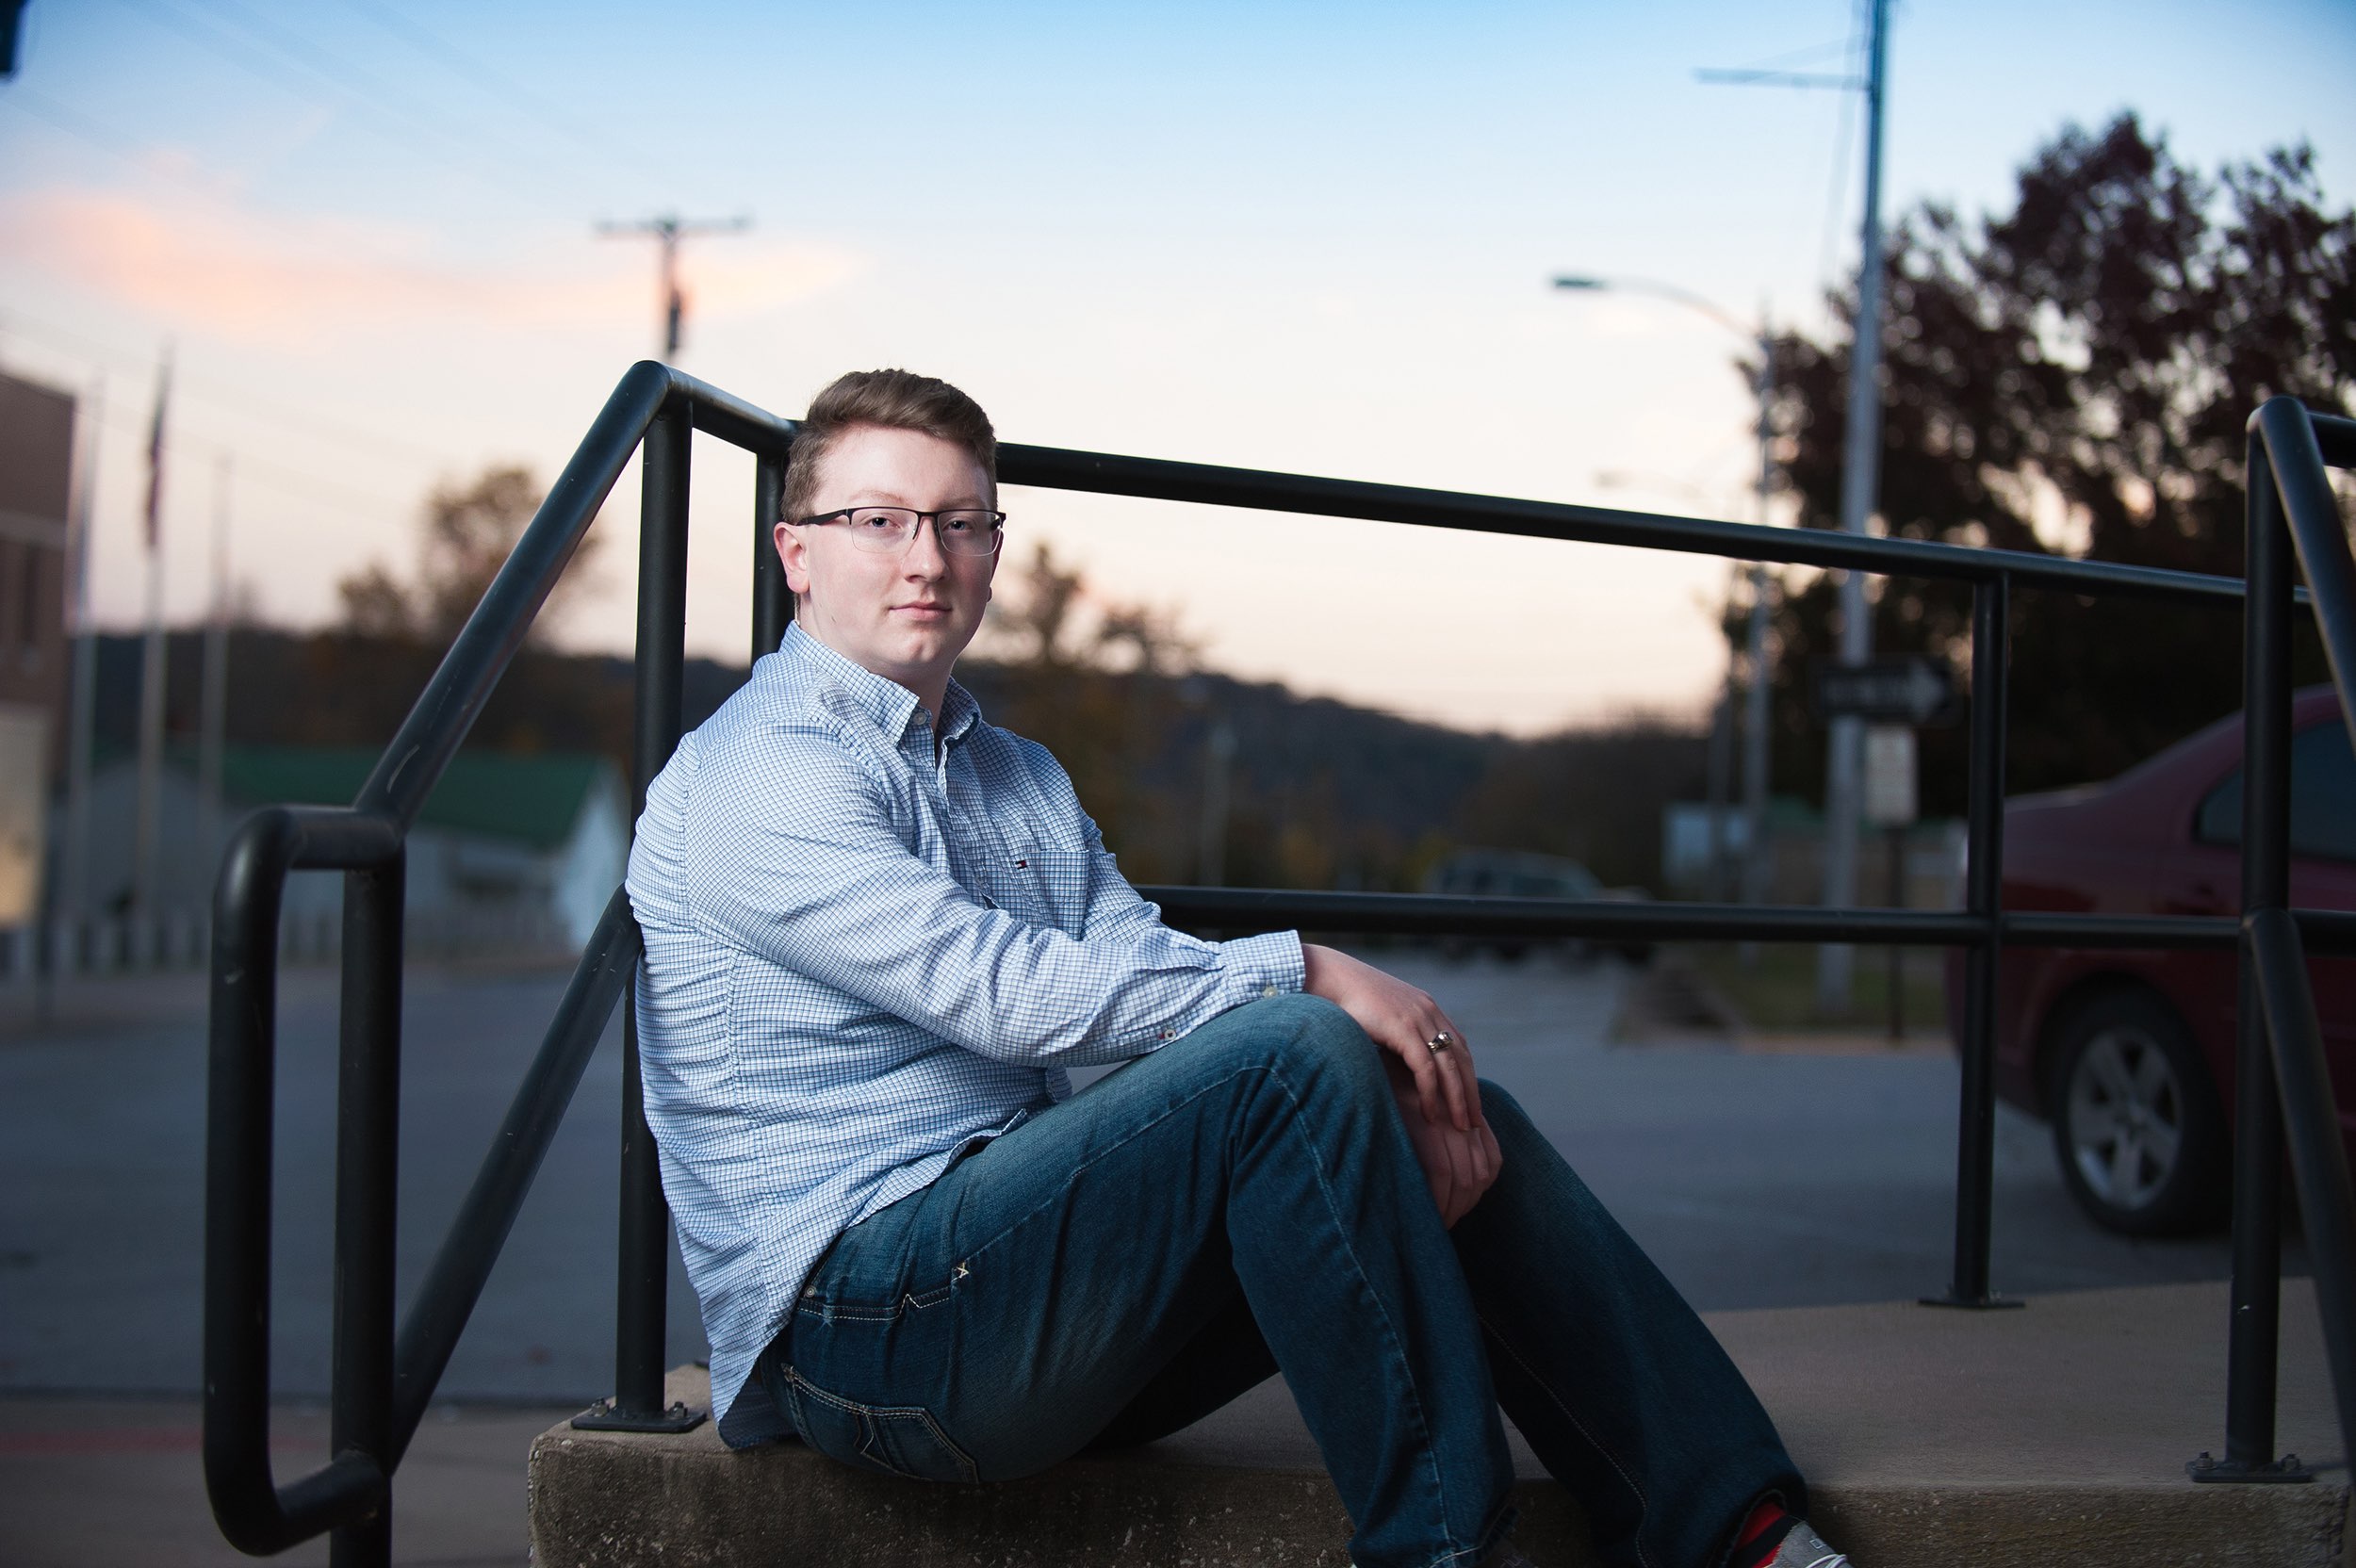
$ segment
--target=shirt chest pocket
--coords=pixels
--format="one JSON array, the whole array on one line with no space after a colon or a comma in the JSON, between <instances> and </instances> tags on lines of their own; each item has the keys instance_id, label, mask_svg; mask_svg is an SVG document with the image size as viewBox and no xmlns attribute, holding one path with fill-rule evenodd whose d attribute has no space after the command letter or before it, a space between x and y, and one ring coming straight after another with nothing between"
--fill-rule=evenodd
<instances>
[{"instance_id":1,"label":"shirt chest pocket","mask_svg":"<svg viewBox=\"0 0 2356 1568\"><path fill-rule=\"evenodd\" d=\"M1084 850L1016 849L993 857L981 868L980 891L992 905L1038 927L1057 929L1076 938L1081 936L1087 911L1089 857Z\"/></svg>"}]
</instances>

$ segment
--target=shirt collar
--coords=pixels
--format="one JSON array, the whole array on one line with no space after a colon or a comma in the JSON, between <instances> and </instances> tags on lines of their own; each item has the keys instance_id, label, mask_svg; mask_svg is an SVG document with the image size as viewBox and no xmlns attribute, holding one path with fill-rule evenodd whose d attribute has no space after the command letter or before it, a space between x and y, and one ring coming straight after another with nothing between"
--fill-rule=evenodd
<instances>
[{"instance_id":1,"label":"shirt collar","mask_svg":"<svg viewBox=\"0 0 2356 1568\"><path fill-rule=\"evenodd\" d=\"M944 746L959 743L981 719L978 701L952 677L945 691L942 715L938 729Z\"/></svg>"},{"instance_id":2,"label":"shirt collar","mask_svg":"<svg viewBox=\"0 0 2356 1568\"><path fill-rule=\"evenodd\" d=\"M836 685L895 743L904 738L920 705L915 694L907 687L860 666L804 629L798 622L789 623L778 651L791 662L803 663ZM943 745L959 743L980 718L978 703L953 677L948 684L936 727Z\"/></svg>"}]
</instances>

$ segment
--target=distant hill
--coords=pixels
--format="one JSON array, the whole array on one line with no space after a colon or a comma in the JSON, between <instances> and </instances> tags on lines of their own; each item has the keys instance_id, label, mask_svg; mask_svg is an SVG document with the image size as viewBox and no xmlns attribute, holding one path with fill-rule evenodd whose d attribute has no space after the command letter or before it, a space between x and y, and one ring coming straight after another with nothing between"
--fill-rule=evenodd
<instances>
[{"instance_id":1,"label":"distant hill","mask_svg":"<svg viewBox=\"0 0 2356 1568\"><path fill-rule=\"evenodd\" d=\"M1211 727L1222 717L1235 734L1224 878L1233 885L1411 889L1436 858L1465 843L1577 855L1612 884L1657 881L1661 802L1700 792L1703 738L1671 725L1639 724L1533 742L1473 734L1207 672L1177 681L1087 671L1043 676L1023 667L967 661L958 672L992 719L1038 737L1064 759L1128 874L1141 881L1195 881ZM227 726L232 742L270 745L384 745L438 663L439 650L348 635L240 627L232 633ZM629 771L632 662L620 657L520 651L469 737L468 746L509 752L600 752ZM102 756L136 746L140 643L135 635L100 636L95 734ZM192 739L199 717L201 636L182 630L169 634L167 728ZM746 667L692 659L685 667L684 720L698 725L744 680Z\"/></svg>"}]
</instances>

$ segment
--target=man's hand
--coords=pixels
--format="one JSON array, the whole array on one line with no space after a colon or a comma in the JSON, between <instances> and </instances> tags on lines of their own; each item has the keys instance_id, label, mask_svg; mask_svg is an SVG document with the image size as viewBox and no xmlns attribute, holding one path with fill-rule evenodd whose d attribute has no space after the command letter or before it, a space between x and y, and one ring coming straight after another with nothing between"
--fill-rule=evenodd
<instances>
[{"instance_id":1,"label":"man's hand","mask_svg":"<svg viewBox=\"0 0 2356 1568\"><path fill-rule=\"evenodd\" d=\"M1501 1149L1485 1120L1465 1133L1432 1121L1423 1116L1412 1080L1394 1057L1384 1056L1384 1067L1403 1122L1445 1227L1451 1228L1477 1203L1501 1170Z\"/></svg>"},{"instance_id":2,"label":"man's hand","mask_svg":"<svg viewBox=\"0 0 2356 1568\"><path fill-rule=\"evenodd\" d=\"M1428 993L1382 971L1331 948L1304 943L1304 990L1337 1004L1353 1019L1376 1044L1411 1075L1417 1102L1425 1120L1464 1134L1485 1125L1468 1047L1462 1034ZM1446 1048L1434 1051L1432 1042L1445 1034Z\"/></svg>"}]
</instances>

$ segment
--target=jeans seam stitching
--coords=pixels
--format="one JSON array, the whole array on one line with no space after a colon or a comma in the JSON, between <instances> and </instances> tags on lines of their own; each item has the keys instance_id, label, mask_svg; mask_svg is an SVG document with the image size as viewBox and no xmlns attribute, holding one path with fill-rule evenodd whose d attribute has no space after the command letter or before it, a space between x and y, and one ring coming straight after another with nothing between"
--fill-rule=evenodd
<instances>
[{"instance_id":1,"label":"jeans seam stitching","mask_svg":"<svg viewBox=\"0 0 2356 1568\"><path fill-rule=\"evenodd\" d=\"M1359 1282L1373 1301L1391 1354L1404 1367L1407 1364L1399 1349L1400 1336L1366 1276L1366 1270L1350 1241L1332 1191L1317 1158L1310 1160L1319 1193L1328 1209L1330 1218ZM1445 1480L1438 1466L1429 1420L1411 1376L1406 1381L1410 1404L1416 1422L1430 1483L1438 1502L1444 1530L1449 1517ZM1264 1068L1297 1113L1301 1101L1278 1066L1269 1064ZM1301 1116L1287 1119L1287 1130L1295 1133L1310 1149L1313 1156L1321 1153L1302 1128ZM1445 1560L1451 1562L1481 1548L1477 1546L1448 1551Z\"/></svg>"},{"instance_id":2,"label":"jeans seam stitching","mask_svg":"<svg viewBox=\"0 0 2356 1568\"><path fill-rule=\"evenodd\" d=\"M1640 1529L1642 1517L1649 1514L1649 1502L1643 1488L1622 1464L1616 1455L1594 1435L1580 1419L1516 1350L1503 1333L1476 1309L1476 1317L1509 1358L1535 1383L1592 1448L1602 1457L1636 1498L1640 1511ZM1651 1560L1640 1535L1632 1539L1639 1564L1648 1564Z\"/></svg>"}]
</instances>

